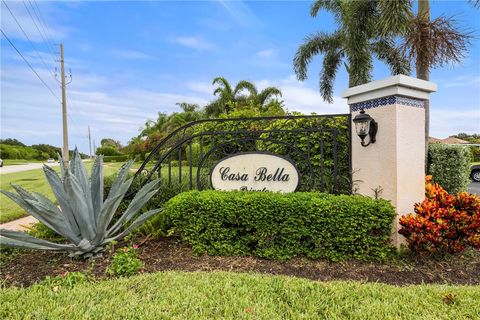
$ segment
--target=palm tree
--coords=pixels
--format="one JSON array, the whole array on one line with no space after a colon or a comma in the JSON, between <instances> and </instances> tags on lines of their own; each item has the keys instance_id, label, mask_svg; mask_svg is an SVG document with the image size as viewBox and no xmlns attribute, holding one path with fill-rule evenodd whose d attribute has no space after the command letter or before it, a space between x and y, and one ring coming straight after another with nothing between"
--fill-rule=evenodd
<instances>
[{"instance_id":1,"label":"palm tree","mask_svg":"<svg viewBox=\"0 0 480 320\"><path fill-rule=\"evenodd\" d=\"M277 96L282 96L281 91L275 87L268 87L259 92L255 85L249 81L243 80L237 83L233 89L230 84L224 77L218 77L213 80L213 85L218 85L213 94L219 98L205 107L205 113L209 116L215 117L221 114L230 112L234 107L245 106L251 101L258 107L263 110L267 107L267 103L273 98ZM247 90L247 95L243 94Z\"/></svg>"},{"instance_id":2,"label":"palm tree","mask_svg":"<svg viewBox=\"0 0 480 320\"><path fill-rule=\"evenodd\" d=\"M268 102L275 97L282 96L282 92L276 87L268 87L259 92L254 84L245 80L241 80L236 86L234 92L237 101L241 102L245 102L252 101L254 105L260 109L261 111L265 111L268 105ZM243 95L239 95L242 90L247 90L249 94L248 96Z\"/></svg>"},{"instance_id":3,"label":"palm tree","mask_svg":"<svg viewBox=\"0 0 480 320\"><path fill-rule=\"evenodd\" d=\"M298 49L293 60L294 70L299 80L305 80L307 76L307 68L312 59L319 54L324 54L322 70L320 74L320 92L324 100L332 103L333 85L339 67L343 63L349 75L349 87L366 83L371 80L371 73L373 66L373 56L384 62L390 67L392 74L409 74L409 62L401 56L400 50L396 48L393 36L402 31L406 19L410 11L410 2L396 2L396 7L399 13L395 16L386 15L384 11L390 2L377 0L367 1L316 0L311 6L311 16L316 17L321 8L333 13L338 29L331 34L319 32L306 38L304 42Z\"/></svg>"},{"instance_id":4,"label":"palm tree","mask_svg":"<svg viewBox=\"0 0 480 320\"><path fill-rule=\"evenodd\" d=\"M176 103L176 105L180 107L184 112L175 112L169 116L168 120L164 127L164 131L170 132L179 127L186 124L203 118L203 114L200 110L200 106L197 104L183 102L181 103Z\"/></svg>"},{"instance_id":5,"label":"palm tree","mask_svg":"<svg viewBox=\"0 0 480 320\"><path fill-rule=\"evenodd\" d=\"M455 19L442 16L430 21L430 4L429 0L419 0L417 16L412 16L408 23L401 48L402 54L411 61L415 61L417 79L430 80L430 69L452 63L459 63L464 57L470 42L471 37L471 33L459 30L455 25ZM428 154L428 142L430 122L430 107L428 99L425 103L425 142L426 154ZM471 3L478 8L480 1L476 0ZM395 15L395 7L392 6L388 9ZM405 2L410 2L410 0L402 0Z\"/></svg>"}]
</instances>

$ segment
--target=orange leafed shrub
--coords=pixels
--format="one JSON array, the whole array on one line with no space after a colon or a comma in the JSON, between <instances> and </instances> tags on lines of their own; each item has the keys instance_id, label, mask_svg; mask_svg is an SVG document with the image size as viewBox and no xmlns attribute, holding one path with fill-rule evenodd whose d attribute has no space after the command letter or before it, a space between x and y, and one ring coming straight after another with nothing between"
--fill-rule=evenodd
<instances>
[{"instance_id":1,"label":"orange leafed shrub","mask_svg":"<svg viewBox=\"0 0 480 320\"><path fill-rule=\"evenodd\" d=\"M415 204L414 210L416 214L409 214L400 218L400 223L402 227L399 231L406 239L411 250L418 253L456 253L462 251L469 245L480 250L480 199L475 195L471 195L465 192L461 192L457 195L449 194L438 184L431 183L431 176L426 176L426 197L423 202Z\"/></svg>"}]
</instances>

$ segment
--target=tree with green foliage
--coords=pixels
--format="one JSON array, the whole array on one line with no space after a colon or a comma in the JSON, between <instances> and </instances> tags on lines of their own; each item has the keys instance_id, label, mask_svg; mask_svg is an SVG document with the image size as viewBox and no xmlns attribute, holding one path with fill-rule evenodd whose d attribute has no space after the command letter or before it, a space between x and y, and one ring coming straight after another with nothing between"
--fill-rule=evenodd
<instances>
[{"instance_id":1,"label":"tree with green foliage","mask_svg":"<svg viewBox=\"0 0 480 320\"><path fill-rule=\"evenodd\" d=\"M0 144L4 144L8 145L19 146L25 147L27 146L18 140L13 138L8 138L6 139L0 139Z\"/></svg>"},{"instance_id":2,"label":"tree with green foliage","mask_svg":"<svg viewBox=\"0 0 480 320\"><path fill-rule=\"evenodd\" d=\"M293 60L294 70L299 80L305 80L307 76L307 69L309 64L315 56L320 54L324 54L322 70L320 74L320 92L324 100L333 102L333 84L340 65L343 63L349 75L349 87L360 85L371 81L371 75L373 67L373 56L387 64L393 74L408 74L410 70L408 61L402 57L400 50L395 45L394 36L404 30L412 7L408 1L389 1L385 0L365 1L315 0L311 7L311 16L316 17L319 11L323 9L332 13L338 26L337 30L330 34L323 32L319 32L306 38L304 42L298 49ZM396 10L395 15L390 14L388 7L395 4Z\"/></svg>"},{"instance_id":3,"label":"tree with green foliage","mask_svg":"<svg viewBox=\"0 0 480 320\"><path fill-rule=\"evenodd\" d=\"M467 51L471 37L470 33L459 29L454 18L450 17L441 16L433 20L430 19L430 0L418 0L418 11L416 17L412 14L406 26L401 46L402 55L407 59L411 61L415 61L416 73L417 78L428 81L430 78L430 70L451 63L459 63L464 57ZM430 105L428 99L425 102L425 138L426 154L428 154L428 144L430 121ZM396 15L396 7L392 5L387 7L391 15ZM479 2L474 0L473 5L478 6ZM402 0L403 3L410 3L410 0Z\"/></svg>"},{"instance_id":4,"label":"tree with green foliage","mask_svg":"<svg viewBox=\"0 0 480 320\"><path fill-rule=\"evenodd\" d=\"M190 122L198 120L204 117L203 113L200 109L200 106L197 104L183 102L181 103L176 103L176 105L180 107L184 112L175 112L171 115L169 117L164 127L167 131L172 131Z\"/></svg>"},{"instance_id":5,"label":"tree with green foliage","mask_svg":"<svg viewBox=\"0 0 480 320\"><path fill-rule=\"evenodd\" d=\"M219 97L217 99L205 107L205 112L207 117L217 117L221 114L230 112L237 108L247 106L251 100L262 109L265 109L270 101L275 97L283 95L277 87L268 87L259 92L255 85L249 81L243 80L237 83L234 88L224 77L218 77L213 80L212 84L217 86L212 94ZM247 95L243 94L246 90Z\"/></svg>"}]
</instances>

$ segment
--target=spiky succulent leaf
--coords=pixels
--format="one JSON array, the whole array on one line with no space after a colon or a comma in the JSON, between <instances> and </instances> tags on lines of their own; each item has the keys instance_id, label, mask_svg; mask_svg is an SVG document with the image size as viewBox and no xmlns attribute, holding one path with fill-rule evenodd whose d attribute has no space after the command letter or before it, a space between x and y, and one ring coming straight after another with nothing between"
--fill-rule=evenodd
<instances>
[{"instance_id":1,"label":"spiky succulent leaf","mask_svg":"<svg viewBox=\"0 0 480 320\"><path fill-rule=\"evenodd\" d=\"M81 236L83 238L91 240L95 237L95 222L90 220L90 215L88 212L88 206L86 202L86 198L83 192L83 189L78 181L74 175L72 175L67 169L66 174L64 181L64 188L69 200L69 203L75 216L78 225L80 230Z\"/></svg>"},{"instance_id":2,"label":"spiky succulent leaf","mask_svg":"<svg viewBox=\"0 0 480 320\"><path fill-rule=\"evenodd\" d=\"M75 246L71 244L59 244L44 240L36 238L27 234L28 233L14 231L5 229L0 229L0 242L2 246L7 246L19 248L33 249L48 250L69 250L74 249Z\"/></svg>"},{"instance_id":3,"label":"spiky succulent leaf","mask_svg":"<svg viewBox=\"0 0 480 320\"><path fill-rule=\"evenodd\" d=\"M124 223L128 223L137 213L151 198L159 189L153 190L159 184L160 180L156 179L148 183L139 191L137 193L122 216L118 220L108 232L111 233L115 233Z\"/></svg>"},{"instance_id":4,"label":"spiky succulent leaf","mask_svg":"<svg viewBox=\"0 0 480 320\"><path fill-rule=\"evenodd\" d=\"M80 239L72 234L71 230L63 217L56 207L55 208L40 201L31 194L16 185L11 186L16 190L18 194L2 190L0 191L12 200L33 216L51 229L74 242Z\"/></svg>"},{"instance_id":5,"label":"spiky succulent leaf","mask_svg":"<svg viewBox=\"0 0 480 320\"><path fill-rule=\"evenodd\" d=\"M70 169L71 167L71 172L78 182L78 185L82 188L85 199L84 203L87 207L87 211L84 212L89 215L87 219L90 223L94 223L93 228L95 228L96 221L94 216L93 209L90 186L89 181L88 174L85 166L81 159L81 158L78 152L74 152L73 158L71 162Z\"/></svg>"},{"instance_id":6,"label":"spiky succulent leaf","mask_svg":"<svg viewBox=\"0 0 480 320\"><path fill-rule=\"evenodd\" d=\"M137 227L154 215L164 210L162 209L164 208L157 208L159 209L154 209L147 212L141 215L130 225L122 232L116 235L109 235L110 237L106 239L102 244L106 244L110 242L124 237L127 235Z\"/></svg>"},{"instance_id":7,"label":"spiky succulent leaf","mask_svg":"<svg viewBox=\"0 0 480 320\"><path fill-rule=\"evenodd\" d=\"M162 209L151 210L139 216L131 223L131 221L145 204L158 191L153 189L157 186L158 181L152 181L139 190L127 209L113 226L108 228L121 202L129 188L133 179L128 175L132 162L130 161L121 168L105 202L103 200L103 181L102 158L98 157L95 161L90 180L85 167L76 149L69 168L65 167L63 160L59 161L62 171L62 179L52 168L44 166L45 175L59 204L58 208L49 199L37 193L30 193L18 186L13 186L16 192L0 191L50 228L69 240L72 244L59 244L35 238L25 233L6 230L0 230L0 245L32 249L68 251L71 256L91 257L101 251L108 242L123 237L153 215L157 213ZM124 224L128 226L125 230L121 231Z\"/></svg>"},{"instance_id":8,"label":"spiky succulent leaf","mask_svg":"<svg viewBox=\"0 0 480 320\"><path fill-rule=\"evenodd\" d=\"M99 217L98 216L97 229L97 234L93 241L96 243L100 243L104 239L107 229L121 202L129 188L134 178L130 178L120 186L117 190L115 194L110 193L106 200Z\"/></svg>"},{"instance_id":9,"label":"spiky succulent leaf","mask_svg":"<svg viewBox=\"0 0 480 320\"><path fill-rule=\"evenodd\" d=\"M92 168L92 172L90 182L90 188L94 217L96 222L99 216L102 209L103 203L103 195L104 191L103 178L103 156L98 156L95 160Z\"/></svg>"},{"instance_id":10,"label":"spiky succulent leaf","mask_svg":"<svg viewBox=\"0 0 480 320\"><path fill-rule=\"evenodd\" d=\"M113 183L110 190L108 197L110 197L110 195L115 194L119 191L118 190L125 181L127 179L130 168L134 161L130 161L128 162L122 166L117 174L117 178L116 179Z\"/></svg>"},{"instance_id":11,"label":"spiky succulent leaf","mask_svg":"<svg viewBox=\"0 0 480 320\"><path fill-rule=\"evenodd\" d=\"M76 236L80 237L81 235L80 228L74 213L70 205L68 196L65 190L62 179L58 176L57 172L48 166L44 166L43 169L47 180L60 207L62 213L67 220L72 231ZM65 174L62 175L65 176Z\"/></svg>"}]
</instances>

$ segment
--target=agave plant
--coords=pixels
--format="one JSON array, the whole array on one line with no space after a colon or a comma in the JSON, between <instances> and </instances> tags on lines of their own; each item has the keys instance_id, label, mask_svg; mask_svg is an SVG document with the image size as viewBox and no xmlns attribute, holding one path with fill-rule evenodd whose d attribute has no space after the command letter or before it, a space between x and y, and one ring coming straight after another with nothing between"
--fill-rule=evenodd
<instances>
[{"instance_id":1,"label":"agave plant","mask_svg":"<svg viewBox=\"0 0 480 320\"><path fill-rule=\"evenodd\" d=\"M138 212L157 191L158 180L152 181L139 190L124 213L120 215L119 219L112 223L113 218L133 179L128 174L132 161L125 164L120 169L107 197L104 202L103 171L103 156L98 156L94 162L90 179L77 151L76 150L69 167L60 159L61 177L53 169L48 166L43 167L46 178L58 202L58 207L50 200L41 194L34 192L30 193L17 185L12 185L16 193L0 190L4 194L41 222L65 238L69 243L55 243L33 237L25 233L0 229L0 245L4 246L33 249L63 251L69 252L69 256L86 257L91 257L102 251L109 242L123 237L162 209L151 210L136 217Z\"/></svg>"}]
</instances>

